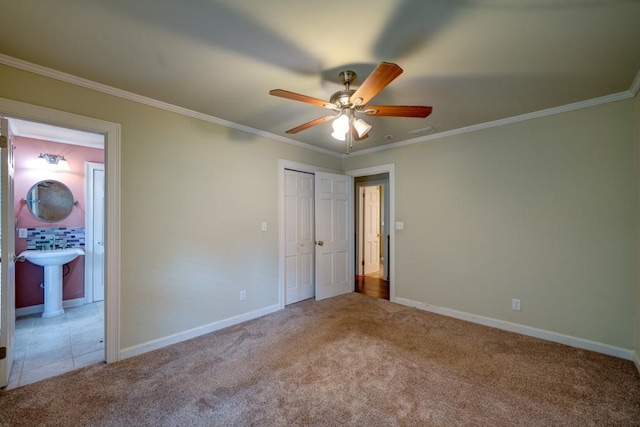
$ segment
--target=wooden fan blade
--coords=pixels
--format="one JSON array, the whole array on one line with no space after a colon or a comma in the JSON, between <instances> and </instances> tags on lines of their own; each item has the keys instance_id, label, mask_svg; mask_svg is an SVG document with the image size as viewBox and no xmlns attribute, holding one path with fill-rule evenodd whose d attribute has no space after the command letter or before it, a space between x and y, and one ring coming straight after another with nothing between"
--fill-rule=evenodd
<instances>
[{"instance_id":1,"label":"wooden fan blade","mask_svg":"<svg viewBox=\"0 0 640 427\"><path fill-rule=\"evenodd\" d=\"M365 80L350 98L351 102L357 105L364 105L366 104L385 87L401 74L404 71L397 65L392 63L382 62L378 66ZM360 101L356 102L358 99L362 99Z\"/></svg>"},{"instance_id":2,"label":"wooden fan blade","mask_svg":"<svg viewBox=\"0 0 640 427\"><path fill-rule=\"evenodd\" d=\"M331 109L338 109L335 105L327 101L292 92L280 89L274 89L269 92L270 95L276 96L297 101L306 103L318 106Z\"/></svg>"},{"instance_id":3,"label":"wooden fan blade","mask_svg":"<svg viewBox=\"0 0 640 427\"><path fill-rule=\"evenodd\" d=\"M323 117L311 121L291 129L286 131L285 133L290 134L295 134L299 132L307 129L335 118L335 116L331 115Z\"/></svg>"},{"instance_id":4,"label":"wooden fan blade","mask_svg":"<svg viewBox=\"0 0 640 427\"><path fill-rule=\"evenodd\" d=\"M373 116L383 116L406 117L424 118L428 116L432 113L432 106L368 106L363 111L366 115Z\"/></svg>"}]
</instances>

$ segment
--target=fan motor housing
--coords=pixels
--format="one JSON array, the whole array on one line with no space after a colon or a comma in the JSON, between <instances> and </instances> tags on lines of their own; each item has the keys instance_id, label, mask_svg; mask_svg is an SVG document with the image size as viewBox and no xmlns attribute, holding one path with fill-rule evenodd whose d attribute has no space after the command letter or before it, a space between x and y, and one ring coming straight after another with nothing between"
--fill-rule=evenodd
<instances>
[{"instance_id":1,"label":"fan motor housing","mask_svg":"<svg viewBox=\"0 0 640 427\"><path fill-rule=\"evenodd\" d=\"M333 94L330 99L330 102L334 104L339 107L350 107L351 102L350 101L351 96L356 90L342 90Z\"/></svg>"}]
</instances>

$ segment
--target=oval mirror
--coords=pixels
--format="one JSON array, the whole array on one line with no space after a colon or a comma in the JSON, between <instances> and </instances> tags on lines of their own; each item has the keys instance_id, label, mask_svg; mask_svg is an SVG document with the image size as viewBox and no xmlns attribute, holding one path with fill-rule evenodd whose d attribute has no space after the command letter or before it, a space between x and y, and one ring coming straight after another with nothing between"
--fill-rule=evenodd
<instances>
[{"instance_id":1,"label":"oval mirror","mask_svg":"<svg viewBox=\"0 0 640 427\"><path fill-rule=\"evenodd\" d=\"M71 190L64 184L58 181L52 180L44 180L33 185L29 191L25 200L30 212L38 219L45 222L58 222L68 217L72 210L75 203Z\"/></svg>"}]
</instances>

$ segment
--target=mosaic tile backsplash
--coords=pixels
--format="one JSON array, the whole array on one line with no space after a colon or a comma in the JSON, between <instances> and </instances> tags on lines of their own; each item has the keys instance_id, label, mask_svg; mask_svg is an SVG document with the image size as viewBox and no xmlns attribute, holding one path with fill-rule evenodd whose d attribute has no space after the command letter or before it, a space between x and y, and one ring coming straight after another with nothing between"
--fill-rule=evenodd
<instances>
[{"instance_id":1,"label":"mosaic tile backsplash","mask_svg":"<svg viewBox=\"0 0 640 427\"><path fill-rule=\"evenodd\" d=\"M27 250L49 250L56 249L73 248L77 247L81 248L85 247L85 227L57 227L55 228L27 228Z\"/></svg>"}]
</instances>

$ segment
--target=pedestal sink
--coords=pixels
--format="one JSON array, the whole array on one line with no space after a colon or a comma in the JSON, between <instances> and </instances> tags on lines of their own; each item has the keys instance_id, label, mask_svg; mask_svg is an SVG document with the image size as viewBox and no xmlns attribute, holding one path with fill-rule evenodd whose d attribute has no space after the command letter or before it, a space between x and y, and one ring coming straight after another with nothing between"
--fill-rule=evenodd
<instances>
[{"instance_id":1,"label":"pedestal sink","mask_svg":"<svg viewBox=\"0 0 640 427\"><path fill-rule=\"evenodd\" d=\"M84 250L80 248L66 248L68 249L50 250L27 250L22 252L19 256L24 258L34 264L44 267L44 312L42 317L53 317L64 313L62 302L62 265L72 261L77 257L84 254Z\"/></svg>"}]
</instances>

